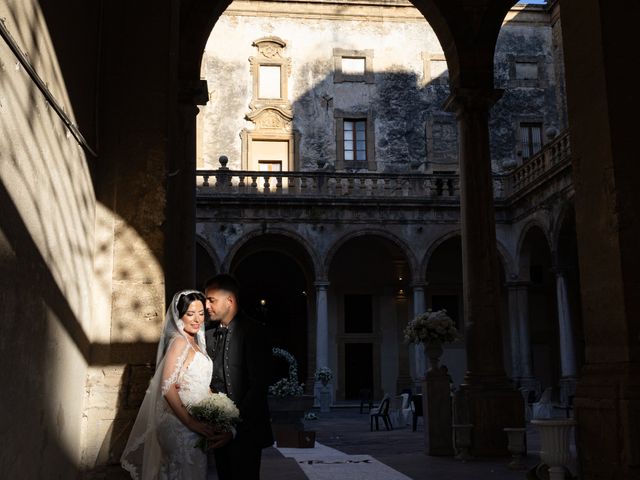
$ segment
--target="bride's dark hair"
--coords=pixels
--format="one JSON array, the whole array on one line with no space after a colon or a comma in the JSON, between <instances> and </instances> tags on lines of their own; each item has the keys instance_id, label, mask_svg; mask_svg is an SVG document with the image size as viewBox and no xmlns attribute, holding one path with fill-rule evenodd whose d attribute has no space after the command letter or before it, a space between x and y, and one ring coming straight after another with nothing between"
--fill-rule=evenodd
<instances>
[{"instance_id":1,"label":"bride's dark hair","mask_svg":"<svg viewBox=\"0 0 640 480\"><path fill-rule=\"evenodd\" d=\"M203 294L199 292L192 292L183 295L179 297L177 304L178 318L183 317L187 311L190 305L195 301L200 301L204 309L205 303L205 298Z\"/></svg>"}]
</instances>

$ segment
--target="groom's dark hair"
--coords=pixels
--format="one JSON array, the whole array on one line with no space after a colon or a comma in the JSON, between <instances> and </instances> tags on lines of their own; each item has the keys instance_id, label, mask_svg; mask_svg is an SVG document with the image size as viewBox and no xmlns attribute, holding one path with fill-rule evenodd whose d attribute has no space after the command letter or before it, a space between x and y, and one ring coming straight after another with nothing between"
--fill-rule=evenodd
<instances>
[{"instance_id":1,"label":"groom's dark hair","mask_svg":"<svg viewBox=\"0 0 640 480\"><path fill-rule=\"evenodd\" d=\"M218 289L227 291L231 293L235 296L237 302L239 300L240 290L240 286L237 280L232 275L228 274L218 274L208 279L205 283L203 289L205 293L209 289Z\"/></svg>"}]
</instances>

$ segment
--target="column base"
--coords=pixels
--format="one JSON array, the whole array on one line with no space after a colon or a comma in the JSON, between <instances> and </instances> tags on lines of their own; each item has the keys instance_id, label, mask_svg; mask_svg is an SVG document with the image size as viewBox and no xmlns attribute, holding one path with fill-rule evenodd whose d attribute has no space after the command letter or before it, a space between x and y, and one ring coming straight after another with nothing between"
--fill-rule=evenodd
<instances>
[{"instance_id":1,"label":"column base","mask_svg":"<svg viewBox=\"0 0 640 480\"><path fill-rule=\"evenodd\" d=\"M576 427L576 443L582 480L591 480L607 478L616 479L640 479L640 394L640 363L613 363L584 366L578 381L574 401Z\"/></svg>"},{"instance_id":2,"label":"column base","mask_svg":"<svg viewBox=\"0 0 640 480\"><path fill-rule=\"evenodd\" d=\"M509 456L508 441L504 428L521 428L525 426L524 404L521 393L507 386L492 385L488 386L468 385L461 385L455 396L454 407L454 424L471 424L471 454L475 457L484 457Z\"/></svg>"}]
</instances>

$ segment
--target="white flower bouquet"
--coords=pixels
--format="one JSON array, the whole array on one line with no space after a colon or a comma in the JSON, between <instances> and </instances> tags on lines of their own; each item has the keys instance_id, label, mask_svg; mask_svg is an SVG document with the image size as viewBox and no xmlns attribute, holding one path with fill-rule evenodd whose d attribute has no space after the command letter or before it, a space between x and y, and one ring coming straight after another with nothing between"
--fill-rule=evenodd
<instances>
[{"instance_id":1,"label":"white flower bouquet","mask_svg":"<svg viewBox=\"0 0 640 480\"><path fill-rule=\"evenodd\" d=\"M239 411L234 402L225 393L212 393L200 402L188 406L187 409L192 416L199 421L216 426L219 431L230 431L234 425L240 421ZM206 438L201 438L194 447L199 447L204 451L206 448Z\"/></svg>"},{"instance_id":2,"label":"white flower bouquet","mask_svg":"<svg viewBox=\"0 0 640 480\"><path fill-rule=\"evenodd\" d=\"M446 310L439 310L434 312L430 309L425 312L415 317L404 329L405 341L408 343L450 343L458 338L458 332L452 319L447 315Z\"/></svg>"}]
</instances>

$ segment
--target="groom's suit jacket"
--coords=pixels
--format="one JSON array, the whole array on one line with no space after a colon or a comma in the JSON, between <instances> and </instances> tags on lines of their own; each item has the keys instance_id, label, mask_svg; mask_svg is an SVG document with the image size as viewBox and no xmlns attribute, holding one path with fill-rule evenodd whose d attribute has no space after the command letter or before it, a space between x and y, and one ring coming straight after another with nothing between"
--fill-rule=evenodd
<instances>
[{"instance_id":1,"label":"groom's suit jacket","mask_svg":"<svg viewBox=\"0 0 640 480\"><path fill-rule=\"evenodd\" d=\"M242 439L263 448L271 446L273 441L267 397L271 373L270 368L272 360L271 349L266 328L257 322L245 316L237 315L230 323L226 332L219 322L215 322L205 333L207 352L213 361L214 369L211 386L213 391L221 391L229 396L239 409L241 421L236 427L236 439ZM222 378L217 378L216 372L222 372Z\"/></svg>"}]
</instances>

